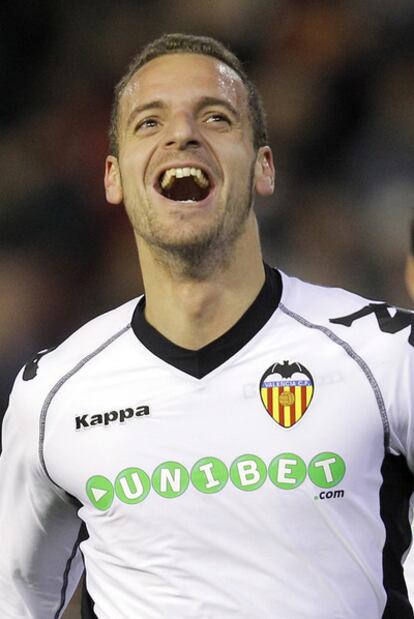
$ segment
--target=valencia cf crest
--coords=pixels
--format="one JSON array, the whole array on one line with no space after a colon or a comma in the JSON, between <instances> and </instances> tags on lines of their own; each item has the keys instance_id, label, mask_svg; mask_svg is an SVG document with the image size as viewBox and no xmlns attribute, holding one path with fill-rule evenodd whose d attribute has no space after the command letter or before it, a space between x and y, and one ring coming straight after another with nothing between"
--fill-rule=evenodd
<instances>
[{"instance_id":1,"label":"valencia cf crest","mask_svg":"<svg viewBox=\"0 0 414 619\"><path fill-rule=\"evenodd\" d=\"M262 402L269 415L281 426L285 428L293 427L303 416L307 410L311 402L314 391L314 383L313 378L309 371L301 364L297 362L291 363L287 360L282 363L276 363L269 367L263 375L260 382L260 393Z\"/></svg>"}]
</instances>

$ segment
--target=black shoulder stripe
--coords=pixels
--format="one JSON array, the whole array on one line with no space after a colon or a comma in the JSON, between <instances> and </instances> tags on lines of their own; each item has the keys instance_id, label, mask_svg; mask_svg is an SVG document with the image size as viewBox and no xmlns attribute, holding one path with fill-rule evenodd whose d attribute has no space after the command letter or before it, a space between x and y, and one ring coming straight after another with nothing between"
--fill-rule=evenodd
<instances>
[{"instance_id":1,"label":"black shoulder stripe","mask_svg":"<svg viewBox=\"0 0 414 619\"><path fill-rule=\"evenodd\" d=\"M332 324L339 324L350 328L354 322L370 314L374 314L377 320L379 328L383 333L394 334L408 327L411 327L408 342L414 347L414 313L397 307L394 316L389 311L390 305L383 303L370 303L359 310L355 312L345 316L329 319Z\"/></svg>"},{"instance_id":2,"label":"black shoulder stripe","mask_svg":"<svg viewBox=\"0 0 414 619\"><path fill-rule=\"evenodd\" d=\"M22 377L24 381L28 381L34 379L37 375L38 367L40 359L45 355L54 350L57 347L52 347L47 349L46 349L37 353L29 360L25 366Z\"/></svg>"}]
</instances>

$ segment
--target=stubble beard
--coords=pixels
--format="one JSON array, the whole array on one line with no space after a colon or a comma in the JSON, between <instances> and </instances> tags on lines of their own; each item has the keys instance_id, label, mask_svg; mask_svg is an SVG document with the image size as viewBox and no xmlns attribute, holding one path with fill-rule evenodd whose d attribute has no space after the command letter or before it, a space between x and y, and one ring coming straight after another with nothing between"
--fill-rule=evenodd
<instances>
[{"instance_id":1,"label":"stubble beard","mask_svg":"<svg viewBox=\"0 0 414 619\"><path fill-rule=\"evenodd\" d=\"M163 265L174 277L194 281L203 281L215 273L225 269L231 259L232 252L236 242L244 232L249 215L253 207L253 167L252 167L248 184L238 197L229 196L222 215L207 229L189 238L172 238L163 228L154 216L151 206L145 199L145 208L126 208L135 233L139 237L149 246L157 261Z\"/></svg>"}]
</instances>

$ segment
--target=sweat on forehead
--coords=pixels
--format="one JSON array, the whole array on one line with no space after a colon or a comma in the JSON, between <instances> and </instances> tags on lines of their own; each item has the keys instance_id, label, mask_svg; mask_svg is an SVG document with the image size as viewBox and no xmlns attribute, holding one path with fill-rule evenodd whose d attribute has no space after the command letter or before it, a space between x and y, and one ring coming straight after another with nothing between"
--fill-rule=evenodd
<instances>
[{"instance_id":1,"label":"sweat on forehead","mask_svg":"<svg viewBox=\"0 0 414 619\"><path fill-rule=\"evenodd\" d=\"M110 154L118 156L118 120L120 99L131 78L143 67L151 61L162 56L180 54L196 54L207 57L214 58L220 62L224 72L235 72L243 83L247 93L248 106L250 119L253 131L253 142L256 149L267 144L268 142L264 110L261 98L255 86L248 78L239 59L220 42L209 37L180 34L166 34L149 44L133 59L124 75L115 87L113 103L111 113L109 132L109 142Z\"/></svg>"},{"instance_id":2,"label":"sweat on forehead","mask_svg":"<svg viewBox=\"0 0 414 619\"><path fill-rule=\"evenodd\" d=\"M215 58L191 54L172 54L165 56L158 57L138 69L125 86L120 96L120 121L124 118L125 111L132 106L145 104L149 100L167 101L181 98L189 103L194 96L196 99L217 97L240 111L247 110L248 102L248 94L246 88L241 79L235 71Z\"/></svg>"}]
</instances>

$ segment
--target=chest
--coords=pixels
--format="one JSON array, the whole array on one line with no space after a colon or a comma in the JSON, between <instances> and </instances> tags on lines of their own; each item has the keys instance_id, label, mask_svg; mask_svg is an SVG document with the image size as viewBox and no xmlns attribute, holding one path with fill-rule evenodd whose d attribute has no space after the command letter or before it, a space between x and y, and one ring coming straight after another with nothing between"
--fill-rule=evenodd
<instances>
[{"instance_id":1,"label":"chest","mask_svg":"<svg viewBox=\"0 0 414 619\"><path fill-rule=\"evenodd\" d=\"M202 379L197 379L146 353L118 355L116 364L109 358L92 361L58 393L48 414L45 438L45 458L52 477L58 484L85 504L91 503L100 509L117 500L123 503L144 501L151 493L163 498L175 498L194 490L207 494L226 493L230 488L250 492L267 486L281 490L309 489L310 494L339 487L346 483L353 487L379 479L383 452L383 426L375 385L363 366L344 349L317 333L275 333L269 332Z\"/></svg>"}]
</instances>

